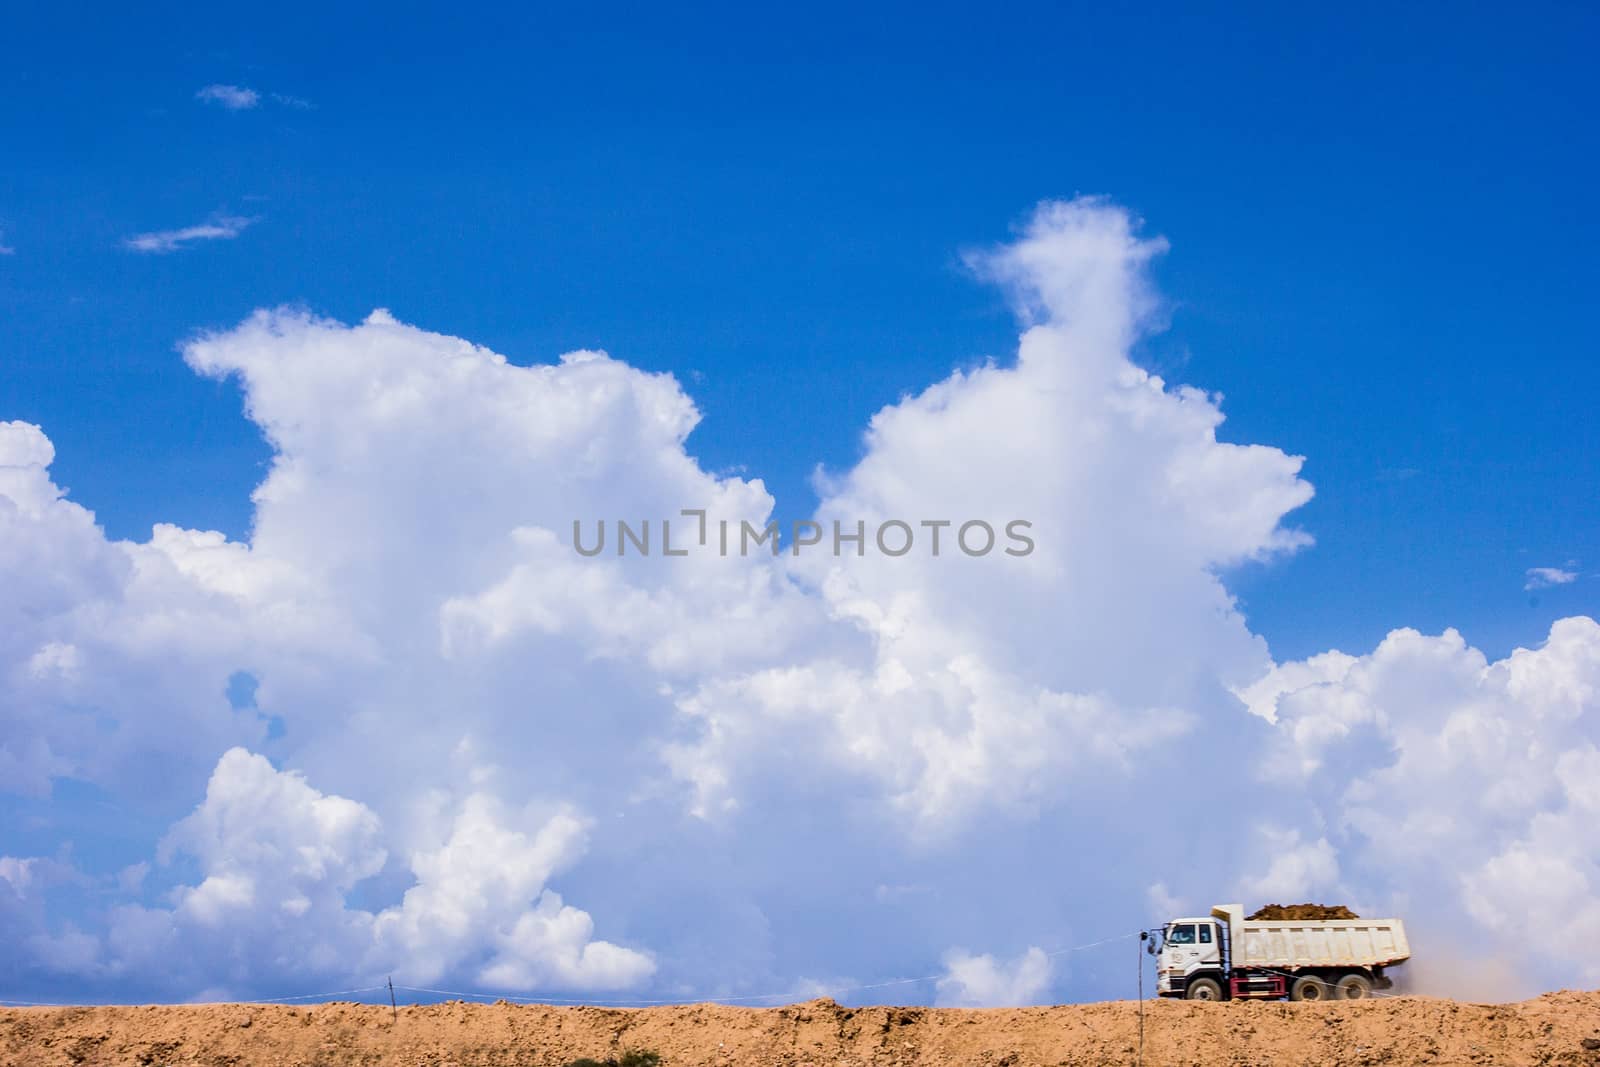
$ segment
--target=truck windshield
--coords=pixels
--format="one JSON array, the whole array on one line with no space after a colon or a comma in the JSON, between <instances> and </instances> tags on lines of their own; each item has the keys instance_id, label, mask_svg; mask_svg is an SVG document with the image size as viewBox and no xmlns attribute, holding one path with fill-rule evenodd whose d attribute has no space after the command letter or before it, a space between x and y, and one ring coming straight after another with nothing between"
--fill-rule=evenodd
<instances>
[{"instance_id":1,"label":"truck windshield","mask_svg":"<svg viewBox=\"0 0 1600 1067\"><path fill-rule=\"evenodd\" d=\"M1178 924L1170 927L1167 933L1166 940L1168 944L1183 945L1195 944L1196 938L1196 930L1194 924Z\"/></svg>"}]
</instances>

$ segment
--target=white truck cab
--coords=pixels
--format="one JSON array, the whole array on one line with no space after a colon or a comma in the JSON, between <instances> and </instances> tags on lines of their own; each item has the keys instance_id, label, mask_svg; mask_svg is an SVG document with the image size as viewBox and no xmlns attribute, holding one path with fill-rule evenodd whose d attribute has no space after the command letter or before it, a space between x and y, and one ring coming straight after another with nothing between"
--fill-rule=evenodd
<instances>
[{"instance_id":1,"label":"white truck cab","mask_svg":"<svg viewBox=\"0 0 1600 1067\"><path fill-rule=\"evenodd\" d=\"M1198 978L1199 985L1190 990L1190 981L1203 973L1218 975L1223 971L1222 932L1216 921L1210 918L1189 917L1175 919L1163 926L1158 954L1158 994L1163 995L1187 995L1191 999L1218 1000L1223 998L1222 984L1214 979Z\"/></svg>"}]
</instances>

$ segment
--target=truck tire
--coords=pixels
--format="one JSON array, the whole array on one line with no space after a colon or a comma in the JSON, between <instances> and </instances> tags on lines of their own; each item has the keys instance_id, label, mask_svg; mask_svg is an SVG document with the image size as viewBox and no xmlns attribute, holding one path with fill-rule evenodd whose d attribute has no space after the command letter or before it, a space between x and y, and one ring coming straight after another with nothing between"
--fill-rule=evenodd
<instances>
[{"instance_id":1,"label":"truck tire","mask_svg":"<svg viewBox=\"0 0 1600 1067\"><path fill-rule=\"evenodd\" d=\"M1185 999L1200 1001L1220 1001L1222 997L1222 986L1216 979L1208 977L1202 977L1191 980L1187 985L1185 991Z\"/></svg>"},{"instance_id":2,"label":"truck tire","mask_svg":"<svg viewBox=\"0 0 1600 1067\"><path fill-rule=\"evenodd\" d=\"M1371 995L1373 988L1373 982L1362 974L1352 973L1341 976L1336 985L1337 999L1346 1000L1359 1000L1366 999Z\"/></svg>"},{"instance_id":3,"label":"truck tire","mask_svg":"<svg viewBox=\"0 0 1600 1067\"><path fill-rule=\"evenodd\" d=\"M1298 1002L1305 1001L1310 1002L1330 1000L1331 989L1321 978L1311 975L1307 975L1296 979L1290 990L1290 1000Z\"/></svg>"}]
</instances>

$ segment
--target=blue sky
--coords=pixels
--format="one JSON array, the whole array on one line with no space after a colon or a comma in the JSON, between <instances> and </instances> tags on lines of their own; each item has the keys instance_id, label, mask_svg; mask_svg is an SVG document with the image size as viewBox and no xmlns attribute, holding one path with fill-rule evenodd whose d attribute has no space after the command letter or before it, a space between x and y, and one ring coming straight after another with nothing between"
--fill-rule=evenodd
<instances>
[{"instance_id":1,"label":"blue sky","mask_svg":"<svg viewBox=\"0 0 1600 1067\"><path fill-rule=\"evenodd\" d=\"M1337 648L1360 656L1397 628L1456 629L1491 659L1538 644L1558 618L1594 614L1600 585L1594 82L1600 16L1582 7L55 10L36 5L9 17L7 60L0 72L0 418L40 425L55 447L54 479L111 537L144 541L157 521L216 531L240 542L251 535L251 491L266 476L271 450L243 411L239 379L202 378L179 348L201 332L231 329L256 309L290 305L352 324L385 307L404 324L474 341L524 366L597 347L641 370L671 372L704 416L686 449L711 474L763 479L784 519L807 518L819 505L812 477L818 465L847 472L864 455L863 430L875 412L986 358L1015 361L1017 327L1004 291L975 279L966 255L1014 238L1038 202L1105 196L1171 244L1151 268L1167 328L1143 339L1132 352L1137 366L1223 395L1221 439L1303 455L1316 498L1290 516L1314 547L1227 571L1250 629L1281 663ZM76 826L81 850L118 857L120 845L82 845L104 795L69 782L28 808L50 827L24 843L46 852ZM237 232L161 254L131 250L135 236L210 225ZM196 96L207 85L247 87L257 101L239 110ZM146 843L194 801L138 816ZM1573 580L1526 589L1530 568L1558 568Z\"/></svg>"},{"instance_id":2,"label":"blue sky","mask_svg":"<svg viewBox=\"0 0 1600 1067\"><path fill-rule=\"evenodd\" d=\"M638 9L463 10L447 17L307 9L270 20L212 12L16 16L4 92L5 183L1 408L48 427L63 480L117 536L142 536L157 516L241 535L265 451L230 391L189 375L173 347L197 329L231 325L255 307L293 302L347 320L377 308L534 363L584 345L681 377L706 416L691 447L707 464L764 478L787 515L810 511L812 466L849 464L868 415L952 368L1008 352L1011 319L1001 299L963 274L960 252L997 239L1040 198L1085 193L1112 195L1173 244L1157 271L1172 323L1141 355L1152 370L1226 394L1227 439L1268 442L1305 456L1318 497L1300 516L1319 548L1239 583L1251 620L1284 655L1368 643L1394 625L1456 626L1491 650L1536 640L1552 618L1595 603L1590 583L1525 596L1526 567L1597 564L1596 327L1590 314L1596 150L1586 58L1596 30L1593 12L1557 4L1508 15L1421 8L1299 13L1010 8L979 19L958 10L809 11L806 15ZM120 249L129 233L177 229L221 213L258 219L238 238L156 258ZM232 112L194 100L197 87L231 83L312 103Z\"/></svg>"}]
</instances>

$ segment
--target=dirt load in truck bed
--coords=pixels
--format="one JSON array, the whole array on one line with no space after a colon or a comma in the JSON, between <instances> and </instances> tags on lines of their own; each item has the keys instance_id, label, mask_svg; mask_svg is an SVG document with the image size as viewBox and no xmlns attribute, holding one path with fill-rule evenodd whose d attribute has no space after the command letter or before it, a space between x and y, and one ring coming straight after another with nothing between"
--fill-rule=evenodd
<instances>
[{"instance_id":1,"label":"dirt load in truck bed","mask_svg":"<svg viewBox=\"0 0 1600 1067\"><path fill-rule=\"evenodd\" d=\"M340 1003L304 1007L236 1005L0 1009L0 1064L33 1067L112 1064L342 1067L346 1065L560 1067L582 1057L603 1061L631 1050L654 1050L665 1067L1099 1067L1138 1063L1139 1013L1135 1001L1022 1009L849 1008L819 1000L780 1008L743 1008L703 1005L632 1010L462 1003L401 1007L395 1020L387 1007ZM1600 992L1559 992L1516 1004L1482 1005L1419 997L1316 1003L1151 1001L1145 1005L1144 1064L1198 1066L1476 1064L1600 1067Z\"/></svg>"},{"instance_id":2,"label":"dirt load in truck bed","mask_svg":"<svg viewBox=\"0 0 1600 1067\"><path fill-rule=\"evenodd\" d=\"M1359 919L1358 915L1345 906L1329 906L1307 903L1292 905L1268 904L1247 917L1247 921L1289 921L1350 920Z\"/></svg>"}]
</instances>

